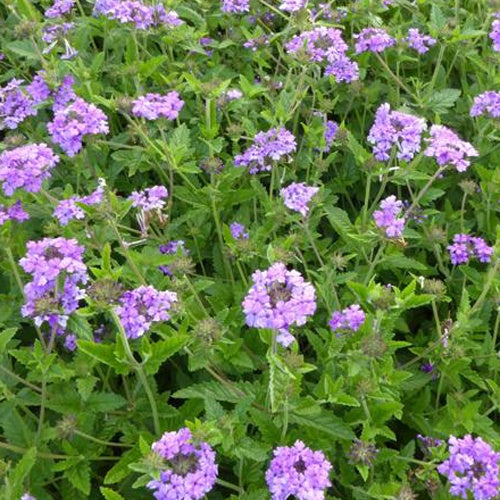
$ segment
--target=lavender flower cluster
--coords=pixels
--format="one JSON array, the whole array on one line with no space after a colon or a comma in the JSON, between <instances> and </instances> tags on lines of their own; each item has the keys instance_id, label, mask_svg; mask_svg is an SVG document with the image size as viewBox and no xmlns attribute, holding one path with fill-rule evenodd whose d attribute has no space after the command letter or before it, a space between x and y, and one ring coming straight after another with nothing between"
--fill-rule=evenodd
<instances>
[{"instance_id":1,"label":"lavender flower cluster","mask_svg":"<svg viewBox=\"0 0 500 500\"><path fill-rule=\"evenodd\" d=\"M308 2L307 0L283 0L280 5L279 8L284 11L288 12L293 13L297 12L306 7Z\"/></svg>"},{"instance_id":2,"label":"lavender flower cluster","mask_svg":"<svg viewBox=\"0 0 500 500\"><path fill-rule=\"evenodd\" d=\"M165 205L165 200L168 196L168 190L164 186L158 185L139 191L135 191L127 198L132 201L132 206L141 209L146 212L154 210L161 210Z\"/></svg>"},{"instance_id":3,"label":"lavender flower cluster","mask_svg":"<svg viewBox=\"0 0 500 500\"><path fill-rule=\"evenodd\" d=\"M255 271L252 276L253 284L242 304L248 326L259 328L266 328L278 331L277 341L286 347L290 345L294 339L287 329L294 325L301 326L305 324L307 317L313 315L316 309L315 291L312 285L305 281L299 272L294 270L288 271L283 263L274 263L267 271Z\"/></svg>"},{"instance_id":4,"label":"lavender flower cluster","mask_svg":"<svg viewBox=\"0 0 500 500\"><path fill-rule=\"evenodd\" d=\"M89 206L95 205L102 202L104 192L104 188L101 184L97 189L87 196L73 196L65 200L60 201L55 209L53 214L58 220L61 225L64 226L68 224L70 220L77 219L81 220L85 218L85 212L77 203L83 204Z\"/></svg>"},{"instance_id":5,"label":"lavender flower cluster","mask_svg":"<svg viewBox=\"0 0 500 500\"><path fill-rule=\"evenodd\" d=\"M120 305L115 308L115 310L125 331L127 338L134 339L140 337L149 330L152 324L158 322L167 321L171 318L169 312L173 304L178 301L176 292L166 291L159 291L151 286L142 286L134 290L125 292L120 299Z\"/></svg>"},{"instance_id":6,"label":"lavender flower cluster","mask_svg":"<svg viewBox=\"0 0 500 500\"><path fill-rule=\"evenodd\" d=\"M296 150L296 141L294 135L284 128L274 128L266 132L258 132L254 138L254 144L242 154L236 155L234 162L235 166L249 167L249 173L254 174L263 171L270 171L274 163L280 160L284 157L288 159L290 154Z\"/></svg>"},{"instance_id":7,"label":"lavender flower cluster","mask_svg":"<svg viewBox=\"0 0 500 500\"><path fill-rule=\"evenodd\" d=\"M386 236L390 238L397 238L402 236L405 223L405 217L399 217L404 204L393 195L391 195L380 202L380 210L376 210L373 215L377 226L385 230Z\"/></svg>"},{"instance_id":8,"label":"lavender flower cluster","mask_svg":"<svg viewBox=\"0 0 500 500\"><path fill-rule=\"evenodd\" d=\"M359 304L354 304L341 311L334 311L329 322L329 325L334 333L335 332L349 330L353 332L357 332L364 322L366 317L364 312Z\"/></svg>"},{"instance_id":9,"label":"lavender flower cluster","mask_svg":"<svg viewBox=\"0 0 500 500\"><path fill-rule=\"evenodd\" d=\"M489 35L490 39L493 41L493 47L494 51L499 52L500 52L500 19L495 19L492 23L492 27L491 31Z\"/></svg>"},{"instance_id":10,"label":"lavender flower cluster","mask_svg":"<svg viewBox=\"0 0 500 500\"><path fill-rule=\"evenodd\" d=\"M175 11L170 11L165 9L162 3L151 6L145 4L139 0L97 0L94 6L94 15L103 15L110 19L115 20L123 24L129 23L133 23L136 29L141 30L146 30L161 26L172 28L184 24Z\"/></svg>"},{"instance_id":11,"label":"lavender flower cluster","mask_svg":"<svg viewBox=\"0 0 500 500\"><path fill-rule=\"evenodd\" d=\"M147 484L148 488L154 491L153 495L158 500L173 500L177 499L190 500L200 500L214 487L218 472L218 467L215 461L215 453L209 444L205 442L196 443L189 428L182 428L175 432L165 432L161 438L152 445L153 452L165 460L165 464L160 472L159 479L151 481Z\"/></svg>"},{"instance_id":12,"label":"lavender flower cluster","mask_svg":"<svg viewBox=\"0 0 500 500\"><path fill-rule=\"evenodd\" d=\"M230 224L230 230L232 237L236 240L245 240L249 239L249 234L246 230L244 225L240 223L236 222L234 222Z\"/></svg>"},{"instance_id":13,"label":"lavender flower cluster","mask_svg":"<svg viewBox=\"0 0 500 500\"><path fill-rule=\"evenodd\" d=\"M314 451L309 448L301 441L297 440L293 446L289 447L285 446L277 447L274 451L274 456L266 473L266 481L270 491L272 500L284 500L292 496L302 500L312 499L321 500L325 498L325 489L331 486L329 475L332 465L321 451Z\"/></svg>"},{"instance_id":14,"label":"lavender flower cluster","mask_svg":"<svg viewBox=\"0 0 500 500\"><path fill-rule=\"evenodd\" d=\"M480 437L474 438L469 434L460 439L451 435L448 441L450 457L438 467L438 472L447 477L451 484L450 493L455 496L459 496L465 499L469 498L468 491L472 494L474 499L483 500L492 499L498 495L500 486L499 476L500 472L499 464L500 453L494 452L490 445Z\"/></svg>"},{"instance_id":15,"label":"lavender flower cluster","mask_svg":"<svg viewBox=\"0 0 500 500\"><path fill-rule=\"evenodd\" d=\"M472 117L476 117L480 115L486 114L493 118L500 118L500 92L491 91L487 91L479 95L474 98L473 106L471 107L470 114Z\"/></svg>"},{"instance_id":16,"label":"lavender flower cluster","mask_svg":"<svg viewBox=\"0 0 500 500\"><path fill-rule=\"evenodd\" d=\"M396 40L387 33L384 29L378 28L365 28L359 33L352 36L356 40L355 47L355 52L358 54L368 51L379 53L390 47L395 46Z\"/></svg>"},{"instance_id":17,"label":"lavender flower cluster","mask_svg":"<svg viewBox=\"0 0 500 500\"><path fill-rule=\"evenodd\" d=\"M494 251L492 247L488 246L484 239L479 237L475 237L465 234L456 234L453 239L453 244L447 247L450 255L450 259L453 265L458 265L468 263L471 258L477 258L479 262L486 263L490 262L492 256Z\"/></svg>"},{"instance_id":18,"label":"lavender flower cluster","mask_svg":"<svg viewBox=\"0 0 500 500\"><path fill-rule=\"evenodd\" d=\"M404 40L408 45L410 47L417 51L420 54L424 54L429 51L430 47L436 44L436 40L430 36L422 34L418 29L414 28L409 28L407 37Z\"/></svg>"},{"instance_id":19,"label":"lavender flower cluster","mask_svg":"<svg viewBox=\"0 0 500 500\"><path fill-rule=\"evenodd\" d=\"M159 250L161 254L168 255L176 255L179 251L184 255L188 255L189 251L185 247L185 242L182 240L174 240L159 246ZM160 265L159 270L163 272L166 276L173 277L174 275L169 265Z\"/></svg>"},{"instance_id":20,"label":"lavender flower cluster","mask_svg":"<svg viewBox=\"0 0 500 500\"><path fill-rule=\"evenodd\" d=\"M149 93L133 101L132 113L136 116L145 118L149 120L157 120L160 116L174 121L178 116L180 111L184 105L184 101L180 99L179 95L176 91L172 91L165 95L161 95L156 93Z\"/></svg>"},{"instance_id":21,"label":"lavender flower cluster","mask_svg":"<svg viewBox=\"0 0 500 500\"><path fill-rule=\"evenodd\" d=\"M27 245L27 255L18 261L24 271L32 275L32 281L23 286L26 301L21 310L24 317L32 317L36 325L40 326L46 321L52 329L58 327L65 328L68 316L77 309L79 300L83 297L84 291L79 285L86 283L88 278L86 266L83 261L84 247L79 245L75 239L60 238L45 238L39 241L30 241Z\"/></svg>"},{"instance_id":22,"label":"lavender flower cluster","mask_svg":"<svg viewBox=\"0 0 500 500\"><path fill-rule=\"evenodd\" d=\"M283 197L285 206L290 209L299 212L303 217L307 216L309 209L308 204L314 196L319 191L319 187L311 187L302 182L303 183L293 183L281 190L281 194Z\"/></svg>"},{"instance_id":23,"label":"lavender flower cluster","mask_svg":"<svg viewBox=\"0 0 500 500\"><path fill-rule=\"evenodd\" d=\"M22 222L29 219L29 215L24 209L20 200L19 200L9 207L0 204L0 227L9 220L17 221L18 222Z\"/></svg>"},{"instance_id":24,"label":"lavender flower cluster","mask_svg":"<svg viewBox=\"0 0 500 500\"><path fill-rule=\"evenodd\" d=\"M50 8L45 11L45 17L50 18L58 18L63 16L71 12L76 3L76 0L54 0L53 4Z\"/></svg>"},{"instance_id":25,"label":"lavender flower cluster","mask_svg":"<svg viewBox=\"0 0 500 500\"><path fill-rule=\"evenodd\" d=\"M221 9L223 12L232 13L247 13L250 9L250 4L249 0L222 0L222 4Z\"/></svg>"}]
</instances>

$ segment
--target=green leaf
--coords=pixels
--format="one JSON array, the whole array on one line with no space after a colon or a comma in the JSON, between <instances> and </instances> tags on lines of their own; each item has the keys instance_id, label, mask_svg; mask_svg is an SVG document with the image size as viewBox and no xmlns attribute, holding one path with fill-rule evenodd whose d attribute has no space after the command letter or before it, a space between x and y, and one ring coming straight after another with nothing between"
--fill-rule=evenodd
<instances>
[{"instance_id":1,"label":"green leaf","mask_svg":"<svg viewBox=\"0 0 500 500\"><path fill-rule=\"evenodd\" d=\"M152 345L152 354L144 365L146 373L151 375L156 374L161 364L181 349L182 349L189 339L189 336L176 336L168 339L157 342Z\"/></svg>"},{"instance_id":2,"label":"green leaf","mask_svg":"<svg viewBox=\"0 0 500 500\"><path fill-rule=\"evenodd\" d=\"M17 328L16 327L12 327L2 331L0 334L0 353L1 355L4 351L8 343L14 336L17 330Z\"/></svg>"},{"instance_id":3,"label":"green leaf","mask_svg":"<svg viewBox=\"0 0 500 500\"><path fill-rule=\"evenodd\" d=\"M115 346L106 344L97 343L92 341L82 340L78 340L77 344L80 351L109 366L113 367L120 374L128 373L129 368L126 364L121 362L116 358L115 351Z\"/></svg>"},{"instance_id":4,"label":"green leaf","mask_svg":"<svg viewBox=\"0 0 500 500\"><path fill-rule=\"evenodd\" d=\"M118 493L108 488L104 487L100 487L100 491L103 496L106 500L125 500L123 496L122 496Z\"/></svg>"},{"instance_id":5,"label":"green leaf","mask_svg":"<svg viewBox=\"0 0 500 500\"><path fill-rule=\"evenodd\" d=\"M355 438L355 434L353 432L342 420L331 413L321 412L322 413L312 415L302 416L295 414L290 414L289 419L290 423L294 423L298 425L310 428L337 439L342 439L351 440Z\"/></svg>"},{"instance_id":6,"label":"green leaf","mask_svg":"<svg viewBox=\"0 0 500 500\"><path fill-rule=\"evenodd\" d=\"M19 41L14 41L7 44L6 47L9 50L20 56L25 57L28 59L38 60L38 56L33 45L30 41L26 40L17 40Z\"/></svg>"},{"instance_id":7,"label":"green leaf","mask_svg":"<svg viewBox=\"0 0 500 500\"><path fill-rule=\"evenodd\" d=\"M83 401L87 401L95 386L99 379L93 376L85 376L87 377L77 379L76 381L77 389L82 398Z\"/></svg>"},{"instance_id":8,"label":"green leaf","mask_svg":"<svg viewBox=\"0 0 500 500\"><path fill-rule=\"evenodd\" d=\"M457 89L448 88L433 92L427 101L427 105L436 113L440 114L446 112L448 109L453 107L460 96L461 95L461 91Z\"/></svg>"},{"instance_id":9,"label":"green leaf","mask_svg":"<svg viewBox=\"0 0 500 500\"><path fill-rule=\"evenodd\" d=\"M140 459L141 454L137 448L122 453L119 461L116 463L109 469L104 478L104 484L113 484L117 483L127 476L130 472L129 465L136 461Z\"/></svg>"},{"instance_id":10,"label":"green leaf","mask_svg":"<svg viewBox=\"0 0 500 500\"><path fill-rule=\"evenodd\" d=\"M249 382L231 383L231 387L224 385L224 386L214 381L210 381L192 385L189 387L176 391L173 395L174 398L184 399L197 398L203 399L209 397L218 401L223 401L235 403L239 402L244 397L255 396L253 386Z\"/></svg>"},{"instance_id":11,"label":"green leaf","mask_svg":"<svg viewBox=\"0 0 500 500\"><path fill-rule=\"evenodd\" d=\"M343 210L337 207L325 207L325 211L330 224L335 231L345 240L348 238L348 233L353 231L353 226L351 222L347 213Z\"/></svg>"},{"instance_id":12,"label":"green leaf","mask_svg":"<svg viewBox=\"0 0 500 500\"><path fill-rule=\"evenodd\" d=\"M89 462L85 461L80 461L77 465L70 468L65 471L64 476L74 487L86 495L90 495L91 484L90 467Z\"/></svg>"},{"instance_id":13,"label":"green leaf","mask_svg":"<svg viewBox=\"0 0 500 500\"><path fill-rule=\"evenodd\" d=\"M103 412L112 411L122 407L126 405L126 400L121 396L117 394L113 393L101 393L92 393L86 402L85 407L86 411L91 412Z\"/></svg>"},{"instance_id":14,"label":"green leaf","mask_svg":"<svg viewBox=\"0 0 500 500\"><path fill-rule=\"evenodd\" d=\"M11 488L11 498L19 498L22 496L24 488L24 480L29 474L36 462L36 454L37 452L35 447L31 447L19 461L16 465L10 476Z\"/></svg>"}]
</instances>

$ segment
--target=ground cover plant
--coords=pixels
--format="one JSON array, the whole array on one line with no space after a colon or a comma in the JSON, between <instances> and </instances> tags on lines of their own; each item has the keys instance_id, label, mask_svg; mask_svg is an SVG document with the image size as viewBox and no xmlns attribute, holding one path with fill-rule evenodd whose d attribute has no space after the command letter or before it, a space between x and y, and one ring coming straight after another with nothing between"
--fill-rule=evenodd
<instances>
[{"instance_id":1,"label":"ground cover plant","mask_svg":"<svg viewBox=\"0 0 500 500\"><path fill-rule=\"evenodd\" d=\"M492 0L335 0L195 0L155 2L144 0L6 0L0 4L0 443L1 499L301 499L493 499L500 494L499 372L498 335L500 326L499 231L500 4Z\"/></svg>"}]
</instances>

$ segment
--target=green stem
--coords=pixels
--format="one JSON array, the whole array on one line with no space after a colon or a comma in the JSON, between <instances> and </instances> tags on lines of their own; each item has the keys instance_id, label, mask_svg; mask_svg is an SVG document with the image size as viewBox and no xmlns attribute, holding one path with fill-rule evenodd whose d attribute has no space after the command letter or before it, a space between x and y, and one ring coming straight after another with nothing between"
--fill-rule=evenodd
<instances>
[{"instance_id":1,"label":"green stem","mask_svg":"<svg viewBox=\"0 0 500 500\"><path fill-rule=\"evenodd\" d=\"M105 441L83 432L75 429L74 434L78 435L83 438L105 446L113 447L128 448L132 448L133 446L129 444L112 442Z\"/></svg>"},{"instance_id":2,"label":"green stem","mask_svg":"<svg viewBox=\"0 0 500 500\"><path fill-rule=\"evenodd\" d=\"M216 479L216 483L222 486L232 490L238 492L239 495L243 495L245 493L244 489L238 486L228 482L221 479Z\"/></svg>"},{"instance_id":3,"label":"green stem","mask_svg":"<svg viewBox=\"0 0 500 500\"><path fill-rule=\"evenodd\" d=\"M25 385L35 391L41 393L42 389L26 380L21 377L7 368L0 364L0 370L4 372L6 374L15 379L19 382Z\"/></svg>"},{"instance_id":4,"label":"green stem","mask_svg":"<svg viewBox=\"0 0 500 500\"><path fill-rule=\"evenodd\" d=\"M384 60L378 53L374 53L376 57L380 63L386 71L394 80L400 88L401 88L411 97L417 102L418 102L418 100L414 95L412 91L404 84L400 78L395 75Z\"/></svg>"},{"instance_id":5,"label":"green stem","mask_svg":"<svg viewBox=\"0 0 500 500\"><path fill-rule=\"evenodd\" d=\"M406 219L416 207L421 198L422 198L434 182L444 170L447 166L440 166L422 189L413 200L412 203L405 213Z\"/></svg>"},{"instance_id":6,"label":"green stem","mask_svg":"<svg viewBox=\"0 0 500 500\"><path fill-rule=\"evenodd\" d=\"M494 266L490 270L487 277L485 285L483 286L483 290L481 294L471 309L469 313L469 317L478 310L479 310L483 303L490 289L494 279L497 275L498 269L500 262L500 260L497 260Z\"/></svg>"},{"instance_id":7,"label":"green stem","mask_svg":"<svg viewBox=\"0 0 500 500\"><path fill-rule=\"evenodd\" d=\"M367 217L369 200L370 196L371 184L371 175L368 175L368 176L365 189L365 195L363 211L362 218L362 231L364 231L366 227L366 223Z\"/></svg>"},{"instance_id":8,"label":"green stem","mask_svg":"<svg viewBox=\"0 0 500 500\"><path fill-rule=\"evenodd\" d=\"M302 226L306 234L316 256L316 257L322 268L326 267L325 266L324 262L320 254L314 241L313 235L312 234L308 225L308 220L304 220Z\"/></svg>"},{"instance_id":9,"label":"green stem","mask_svg":"<svg viewBox=\"0 0 500 500\"><path fill-rule=\"evenodd\" d=\"M432 301L432 306L433 314L439 339L441 342L442 340L442 336L441 325L438 313L437 306L435 300Z\"/></svg>"},{"instance_id":10,"label":"green stem","mask_svg":"<svg viewBox=\"0 0 500 500\"><path fill-rule=\"evenodd\" d=\"M373 260L370 264L370 266L365 278L364 282L365 286L370 281L371 277L372 274L375 269L376 266L379 262L382 256L383 252L385 248L385 243L379 247L379 248Z\"/></svg>"}]
</instances>

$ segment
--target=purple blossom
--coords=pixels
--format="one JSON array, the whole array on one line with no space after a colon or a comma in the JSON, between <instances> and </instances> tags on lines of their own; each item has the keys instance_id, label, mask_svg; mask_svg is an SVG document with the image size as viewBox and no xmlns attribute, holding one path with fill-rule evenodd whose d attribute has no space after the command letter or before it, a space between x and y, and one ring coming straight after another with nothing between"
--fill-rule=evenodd
<instances>
[{"instance_id":1,"label":"purple blossom","mask_svg":"<svg viewBox=\"0 0 500 500\"><path fill-rule=\"evenodd\" d=\"M153 323L170 320L170 316L169 312L172 306L177 300L177 293L169 291L159 291L151 286L142 286L134 290L125 292L120 299L120 305L114 309L121 322L127 337L133 339L140 337L149 330Z\"/></svg>"},{"instance_id":2,"label":"purple blossom","mask_svg":"<svg viewBox=\"0 0 500 500\"><path fill-rule=\"evenodd\" d=\"M175 255L180 250L183 255L188 255L190 251L186 249L184 245L186 243L182 240L174 240L162 245L160 245L159 248L160 253L167 255ZM162 265L158 267L166 276L173 277L173 273L168 265Z\"/></svg>"},{"instance_id":3,"label":"purple blossom","mask_svg":"<svg viewBox=\"0 0 500 500\"><path fill-rule=\"evenodd\" d=\"M425 156L431 157L435 158L439 166L453 165L459 173L466 171L470 163L466 158L472 156L478 156L479 154L475 148L469 143L461 140L453 131L446 127L441 125L433 125L430 130L430 138L426 139L428 146L424 153Z\"/></svg>"},{"instance_id":4,"label":"purple blossom","mask_svg":"<svg viewBox=\"0 0 500 500\"><path fill-rule=\"evenodd\" d=\"M246 229L244 225L237 222L234 222L230 224L230 231L232 236L235 240L244 239L249 239L249 234L250 233L246 232Z\"/></svg>"},{"instance_id":5,"label":"purple blossom","mask_svg":"<svg viewBox=\"0 0 500 500\"><path fill-rule=\"evenodd\" d=\"M408 31L408 36L404 40L408 45L410 47L417 51L419 54L423 54L427 52L431 46L436 45L436 40L430 36L421 34L419 30L415 28L410 28Z\"/></svg>"},{"instance_id":6,"label":"purple blossom","mask_svg":"<svg viewBox=\"0 0 500 500\"><path fill-rule=\"evenodd\" d=\"M249 167L249 173L254 174L263 171L270 171L274 162L281 160L284 156L288 161L290 158L290 154L296 150L296 141L294 135L282 127L270 129L268 132L259 132L254 139L254 144L243 153L236 156L234 162L235 166L240 166Z\"/></svg>"},{"instance_id":7,"label":"purple blossom","mask_svg":"<svg viewBox=\"0 0 500 500\"><path fill-rule=\"evenodd\" d=\"M179 95L176 91L172 91L165 95L161 95L156 93L149 93L144 96L141 96L133 102L132 113L136 116L145 118L149 120L155 120L160 117L164 117L170 120L176 120L180 111L184 105L184 101L180 99Z\"/></svg>"},{"instance_id":8,"label":"purple blossom","mask_svg":"<svg viewBox=\"0 0 500 500\"><path fill-rule=\"evenodd\" d=\"M35 76L32 81L32 83L26 86L26 90L31 96L35 105L40 104L45 101L51 96L51 92L44 78L45 76L45 72L40 70Z\"/></svg>"},{"instance_id":9,"label":"purple blossom","mask_svg":"<svg viewBox=\"0 0 500 500\"><path fill-rule=\"evenodd\" d=\"M45 17L50 18L58 18L64 15L69 13L73 8L76 2L75 0L54 0L53 4L50 8L45 11Z\"/></svg>"},{"instance_id":10,"label":"purple blossom","mask_svg":"<svg viewBox=\"0 0 500 500\"><path fill-rule=\"evenodd\" d=\"M329 325L333 332L347 330L354 332L358 331L365 320L365 314L360 305L354 304L341 311L334 311L330 320Z\"/></svg>"},{"instance_id":11,"label":"purple blossom","mask_svg":"<svg viewBox=\"0 0 500 500\"><path fill-rule=\"evenodd\" d=\"M45 238L39 241L31 241L27 243L27 255L18 261L24 271L32 275L32 281L23 286L26 301L21 310L23 316L33 318L36 325L40 326L46 320L52 328L59 326L65 328L68 316L78 308L78 302L83 296L83 290L78 286L87 282L87 269L82 259L84 247L79 245L75 239L60 238Z\"/></svg>"},{"instance_id":12,"label":"purple blossom","mask_svg":"<svg viewBox=\"0 0 500 500\"><path fill-rule=\"evenodd\" d=\"M324 135L323 135L326 145L322 152L326 152L325 153L330 151L336 136L339 127L337 123L331 120L325 120L325 126Z\"/></svg>"},{"instance_id":13,"label":"purple blossom","mask_svg":"<svg viewBox=\"0 0 500 500\"><path fill-rule=\"evenodd\" d=\"M282 0L280 6L279 5L280 10L281 10L293 13L298 11L306 7L307 3L307 0Z\"/></svg>"},{"instance_id":14,"label":"purple blossom","mask_svg":"<svg viewBox=\"0 0 500 500\"><path fill-rule=\"evenodd\" d=\"M252 276L253 284L242 304L248 326L258 328L267 328L279 331L278 341L286 347L294 340L288 331L289 327L294 325L301 326L305 324L307 317L312 315L316 311L315 291L312 285L304 280L300 273L294 270L288 271L283 263L274 263L267 271L255 271Z\"/></svg>"},{"instance_id":15,"label":"purple blossom","mask_svg":"<svg viewBox=\"0 0 500 500\"><path fill-rule=\"evenodd\" d=\"M390 154L393 146L397 146L397 158L402 160L409 161L413 159L414 155L420 151L421 147L422 134L427 127L424 119L400 112L396 111L391 111L389 103L384 103L378 109L376 113L375 121L371 128L367 140L372 144L374 144L373 151L376 158L380 161L385 161L390 159Z\"/></svg>"},{"instance_id":16,"label":"purple blossom","mask_svg":"<svg viewBox=\"0 0 500 500\"><path fill-rule=\"evenodd\" d=\"M479 95L474 98L473 106L471 107L470 114L473 118L482 114L487 114L493 118L500 118L500 92L491 91L487 91Z\"/></svg>"},{"instance_id":17,"label":"purple blossom","mask_svg":"<svg viewBox=\"0 0 500 500\"><path fill-rule=\"evenodd\" d=\"M243 94L241 90L237 89L228 89L221 94L217 100L217 103L219 106L223 106L234 100L237 100L243 97Z\"/></svg>"},{"instance_id":18,"label":"purple blossom","mask_svg":"<svg viewBox=\"0 0 500 500\"><path fill-rule=\"evenodd\" d=\"M12 129L16 129L20 123L30 116L34 116L38 113L35 107L37 103L21 85L24 80L15 79L11 79L4 87L0 87L0 131L4 128Z\"/></svg>"},{"instance_id":19,"label":"purple blossom","mask_svg":"<svg viewBox=\"0 0 500 500\"><path fill-rule=\"evenodd\" d=\"M468 492L472 493L474 499L485 500L496 497L500 493L499 467L500 453L495 452L481 437L474 438L469 434L460 439L450 435L448 442L449 446L449 458L437 467L438 472L447 477L450 483L450 493L454 496L460 496L465 499L469 498Z\"/></svg>"},{"instance_id":20,"label":"purple blossom","mask_svg":"<svg viewBox=\"0 0 500 500\"><path fill-rule=\"evenodd\" d=\"M0 203L0 226L9 220L17 221L18 222L22 222L30 218L28 213L24 209L20 200L17 200L11 207L6 207Z\"/></svg>"},{"instance_id":21,"label":"purple blossom","mask_svg":"<svg viewBox=\"0 0 500 500\"><path fill-rule=\"evenodd\" d=\"M168 190L163 186L159 185L144 189L143 191L134 191L127 199L132 201L132 207L140 207L143 211L160 210L164 207L166 198L168 197Z\"/></svg>"},{"instance_id":22,"label":"purple blossom","mask_svg":"<svg viewBox=\"0 0 500 500\"><path fill-rule=\"evenodd\" d=\"M358 34L353 35L356 41L355 48L356 55L368 51L379 53L392 46L395 45L396 41L393 37L389 36L387 32L383 29L375 28L365 28Z\"/></svg>"},{"instance_id":23,"label":"purple blossom","mask_svg":"<svg viewBox=\"0 0 500 500\"><path fill-rule=\"evenodd\" d=\"M60 24L46 26L42 28L42 40L49 44L48 46L43 49L42 54L49 54L58 44L64 45L65 50L65 54L61 56L61 59L70 59L78 54L78 53L69 43L66 36L74 27L74 23L64 23Z\"/></svg>"},{"instance_id":24,"label":"purple blossom","mask_svg":"<svg viewBox=\"0 0 500 500\"><path fill-rule=\"evenodd\" d=\"M493 42L493 50L499 52L500 52L500 21L499 19L495 19L492 24L492 28L489 37Z\"/></svg>"},{"instance_id":25,"label":"purple blossom","mask_svg":"<svg viewBox=\"0 0 500 500\"><path fill-rule=\"evenodd\" d=\"M53 105L53 111L56 112L64 109L71 102L77 99L77 95L74 91L73 86L75 82L74 78L70 75L65 75L60 86L56 90L54 94Z\"/></svg>"},{"instance_id":26,"label":"purple blossom","mask_svg":"<svg viewBox=\"0 0 500 500\"><path fill-rule=\"evenodd\" d=\"M273 458L266 473L266 481L270 491L272 500L285 500L293 496L300 500L323 500L325 496L325 489L331 486L329 475L332 465L321 451L314 451L309 448L301 441L297 440L293 446L289 447L285 446L276 448L273 453Z\"/></svg>"},{"instance_id":27,"label":"purple blossom","mask_svg":"<svg viewBox=\"0 0 500 500\"><path fill-rule=\"evenodd\" d=\"M346 56L341 56L335 61L327 65L325 69L325 76L334 76L336 83L343 83L341 82L349 83L355 81L359 79L359 69L358 64L350 59Z\"/></svg>"},{"instance_id":28,"label":"purple blossom","mask_svg":"<svg viewBox=\"0 0 500 500\"><path fill-rule=\"evenodd\" d=\"M232 13L242 13L249 12L250 8L250 4L249 0L222 0L222 4L221 9L223 12Z\"/></svg>"},{"instance_id":29,"label":"purple blossom","mask_svg":"<svg viewBox=\"0 0 500 500\"><path fill-rule=\"evenodd\" d=\"M28 493L25 493L21 498L21 500L38 500L35 497Z\"/></svg>"},{"instance_id":30,"label":"purple blossom","mask_svg":"<svg viewBox=\"0 0 500 500\"><path fill-rule=\"evenodd\" d=\"M393 194L382 201L380 205L381 210L376 210L373 215L377 226L384 229L387 237L392 238L401 237L405 222L405 217L398 218L402 210L403 205L402 201L396 199L396 198Z\"/></svg>"},{"instance_id":31,"label":"purple blossom","mask_svg":"<svg viewBox=\"0 0 500 500\"><path fill-rule=\"evenodd\" d=\"M305 218L310 210L308 204L319 190L319 187L311 187L302 182L303 183L293 183L285 188L281 189L281 194L284 200L285 206L290 209L301 213Z\"/></svg>"},{"instance_id":32,"label":"purple blossom","mask_svg":"<svg viewBox=\"0 0 500 500\"><path fill-rule=\"evenodd\" d=\"M453 243L447 247L450 255L450 259L453 265L458 265L468 263L469 259L476 257L481 263L489 263L494 252L494 249L486 244L485 240L479 237L473 237L466 234L456 234L453 239Z\"/></svg>"},{"instance_id":33,"label":"purple blossom","mask_svg":"<svg viewBox=\"0 0 500 500\"><path fill-rule=\"evenodd\" d=\"M48 131L55 143L59 145L68 156L72 157L82 149L82 143L83 139L86 135L105 134L109 132L107 117L100 109L80 98L76 98L74 102L70 104L65 108L56 110L52 121L47 124Z\"/></svg>"},{"instance_id":34,"label":"purple blossom","mask_svg":"<svg viewBox=\"0 0 500 500\"><path fill-rule=\"evenodd\" d=\"M76 348L77 346L76 342L77 338L76 335L72 334L67 334L65 337L64 344L67 350L68 350L72 352L77 349Z\"/></svg>"},{"instance_id":35,"label":"purple blossom","mask_svg":"<svg viewBox=\"0 0 500 500\"><path fill-rule=\"evenodd\" d=\"M261 35L261 36L253 38L250 39L243 44L244 47L250 49L254 52L256 52L258 48L266 46L270 45L269 44L269 37L265 35Z\"/></svg>"},{"instance_id":36,"label":"purple blossom","mask_svg":"<svg viewBox=\"0 0 500 500\"><path fill-rule=\"evenodd\" d=\"M215 462L216 454L207 442L195 442L190 430L186 428L182 428L175 432L165 432L158 442L153 443L152 450L164 459L164 467L160 472L159 479L151 481L147 484L148 488L154 491L154 497L158 500L201 500L214 487L218 473L218 467Z\"/></svg>"},{"instance_id":37,"label":"purple blossom","mask_svg":"<svg viewBox=\"0 0 500 500\"><path fill-rule=\"evenodd\" d=\"M3 182L3 191L7 196L11 196L15 190L21 188L29 192L38 192L41 188L43 180L50 178L50 172L56 165L59 161L59 157L44 143L38 144L31 144L5 151L0 156L0 182Z\"/></svg>"},{"instance_id":38,"label":"purple blossom","mask_svg":"<svg viewBox=\"0 0 500 500\"><path fill-rule=\"evenodd\" d=\"M73 196L65 200L60 201L54 211L53 216L57 218L62 226L67 225L70 220L77 219L85 219L85 212L77 203L85 204L89 206L101 203L104 191L103 185L100 185L96 190L89 195L83 197L79 196Z\"/></svg>"}]
</instances>

